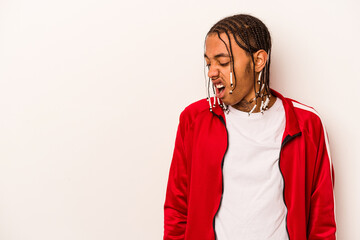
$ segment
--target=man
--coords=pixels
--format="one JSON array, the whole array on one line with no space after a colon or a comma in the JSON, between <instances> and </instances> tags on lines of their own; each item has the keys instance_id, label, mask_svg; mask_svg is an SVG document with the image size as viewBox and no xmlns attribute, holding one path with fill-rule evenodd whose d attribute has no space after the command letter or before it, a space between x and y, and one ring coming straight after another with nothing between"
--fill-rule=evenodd
<instances>
[{"instance_id":1,"label":"man","mask_svg":"<svg viewBox=\"0 0 360 240\"><path fill-rule=\"evenodd\" d=\"M205 59L208 67L209 87L211 82L215 93L214 97L201 100L188 106L181 114L170 171L164 208L165 212L164 239L208 240L212 239L225 240L285 240L306 240L335 239L335 227L333 188L333 173L326 133L318 114L312 108L290 99L269 88L271 38L267 27L257 18L247 15L235 15L221 20L212 27L206 37L205 50Z\"/></svg>"}]
</instances>

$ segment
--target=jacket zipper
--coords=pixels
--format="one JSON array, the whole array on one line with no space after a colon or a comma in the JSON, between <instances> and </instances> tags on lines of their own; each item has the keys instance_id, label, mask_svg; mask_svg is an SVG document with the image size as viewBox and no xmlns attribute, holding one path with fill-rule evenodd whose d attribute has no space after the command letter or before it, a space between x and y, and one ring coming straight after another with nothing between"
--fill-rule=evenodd
<instances>
[{"instance_id":1,"label":"jacket zipper","mask_svg":"<svg viewBox=\"0 0 360 240\"><path fill-rule=\"evenodd\" d=\"M223 172L223 168L224 160L226 153L228 149L228 132L226 126L225 121L221 115L220 116L214 113L212 113L216 116L217 116L224 125L226 131L227 139L227 144L226 149L224 155L222 159L221 166L222 184L222 191L220 200L218 208L213 218L213 228L215 239L216 240L217 238L215 228L215 218L220 208L222 202L224 189Z\"/></svg>"},{"instance_id":2,"label":"jacket zipper","mask_svg":"<svg viewBox=\"0 0 360 240\"><path fill-rule=\"evenodd\" d=\"M284 146L290 141L296 137L301 135L301 132L300 132L296 134L291 136L292 135L287 135L281 145L279 156L279 162L278 160L279 170L283 179L284 186L283 187L283 201L286 208L287 210L287 206L285 200L285 180L283 174L281 170L280 165L281 152ZM288 239L290 240L290 237L287 224L287 217L288 213L287 211L285 218L286 227L286 231L288 236Z\"/></svg>"},{"instance_id":3,"label":"jacket zipper","mask_svg":"<svg viewBox=\"0 0 360 240\"><path fill-rule=\"evenodd\" d=\"M228 133L225 122L222 116L220 114L220 116L212 112L214 115L218 117L223 124L225 128L227 136L227 146L224 155L222 159L221 165L222 181L222 191L220 200L218 208L213 218L213 228L215 239L216 240L217 238L215 228L215 218L221 206L222 201L223 197L224 188L223 173L223 168L224 160L226 153L228 149ZM283 179L284 184L283 191L283 200L286 207L287 208L286 202L285 201L285 181L283 175L283 174L281 171L280 164L280 160L281 152L284 146L290 141L296 137L301 135L302 134L300 131L299 133L292 135L287 135L283 141L281 145L279 156L279 169ZM285 219L286 223L286 229L289 240L290 240L290 237L287 225L287 214Z\"/></svg>"}]
</instances>

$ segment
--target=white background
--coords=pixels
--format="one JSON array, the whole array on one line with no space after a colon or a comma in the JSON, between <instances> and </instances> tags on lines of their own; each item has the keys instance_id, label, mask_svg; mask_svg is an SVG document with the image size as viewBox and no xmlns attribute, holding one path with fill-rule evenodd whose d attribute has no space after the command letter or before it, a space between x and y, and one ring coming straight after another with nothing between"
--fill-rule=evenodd
<instances>
[{"instance_id":1,"label":"white background","mask_svg":"<svg viewBox=\"0 0 360 240\"><path fill-rule=\"evenodd\" d=\"M336 174L335 188L338 240L360 239L360 203L359 84L360 9L358 1L267 1L263 0L210 1L139 0L123 2L119 1L69 0L56 1L40 0L1 0L0 5L0 240L10 240L151 239L161 239L163 231L163 203L179 114L185 106L205 96L203 69L203 48L205 34L215 22L228 15L239 13L250 13L262 19L271 31L273 39L271 86L282 94L317 108L327 127Z\"/></svg>"}]
</instances>

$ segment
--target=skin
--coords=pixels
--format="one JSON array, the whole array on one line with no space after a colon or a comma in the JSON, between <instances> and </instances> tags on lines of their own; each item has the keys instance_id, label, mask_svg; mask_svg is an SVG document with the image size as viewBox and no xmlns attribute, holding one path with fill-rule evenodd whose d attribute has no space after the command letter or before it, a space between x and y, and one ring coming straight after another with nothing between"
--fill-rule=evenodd
<instances>
[{"instance_id":1,"label":"skin","mask_svg":"<svg viewBox=\"0 0 360 240\"><path fill-rule=\"evenodd\" d=\"M265 66L267 58L267 54L265 50L260 50L253 54L255 63L253 67L251 56L244 50L237 45L232 35L230 33L230 38L234 61L234 65L236 77L233 76L233 82L236 81L235 88L230 86L230 72L232 68L231 60L226 45L229 46L228 36L224 33L220 34L221 39L225 42L221 41L216 33L207 35L205 46L206 50L204 56L209 70L208 77L212 80L213 84L222 83L225 87L224 94L221 98L222 102L235 108L241 111L248 112L252 109L255 104L252 100L255 96L254 87L253 70L255 66L256 79L258 79L258 75ZM275 95L270 97L269 109L273 105L276 99ZM257 106L254 112L260 112L261 99L259 97L257 104ZM259 85L256 83L256 91L259 91ZM232 90L233 94L229 94L230 90Z\"/></svg>"}]
</instances>

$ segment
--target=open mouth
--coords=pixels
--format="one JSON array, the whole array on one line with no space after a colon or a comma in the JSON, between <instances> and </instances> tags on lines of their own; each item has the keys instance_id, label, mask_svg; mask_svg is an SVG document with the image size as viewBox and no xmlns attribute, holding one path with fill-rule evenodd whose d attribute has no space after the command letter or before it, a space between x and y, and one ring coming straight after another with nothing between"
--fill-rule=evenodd
<instances>
[{"instance_id":1,"label":"open mouth","mask_svg":"<svg viewBox=\"0 0 360 240\"><path fill-rule=\"evenodd\" d=\"M220 83L215 85L216 91L217 98L218 97L220 97L225 89L225 86L222 84Z\"/></svg>"}]
</instances>

